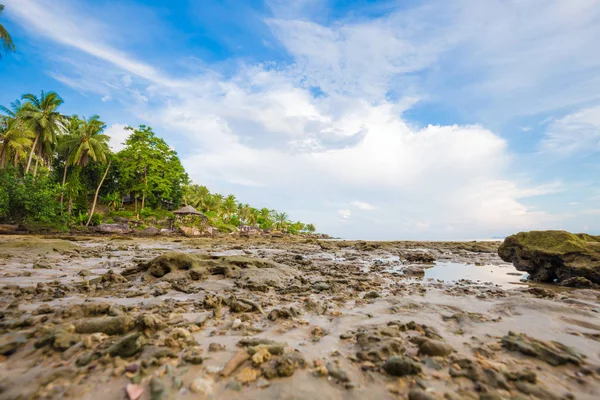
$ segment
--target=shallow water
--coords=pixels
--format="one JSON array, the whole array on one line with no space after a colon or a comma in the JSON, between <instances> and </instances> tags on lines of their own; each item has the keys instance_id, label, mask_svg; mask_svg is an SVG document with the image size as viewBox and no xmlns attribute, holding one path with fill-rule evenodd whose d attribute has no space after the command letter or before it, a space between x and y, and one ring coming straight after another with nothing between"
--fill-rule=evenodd
<instances>
[{"instance_id":1,"label":"shallow water","mask_svg":"<svg viewBox=\"0 0 600 400\"><path fill-rule=\"evenodd\" d=\"M425 269L424 279L431 279L440 280L446 282L455 282L461 280L467 280L484 283L492 283L504 287L516 287L525 284L520 281L526 278L527 274L519 271L511 265L500 266L496 265L487 265L479 266L471 264L452 262L436 262L433 267Z\"/></svg>"}]
</instances>

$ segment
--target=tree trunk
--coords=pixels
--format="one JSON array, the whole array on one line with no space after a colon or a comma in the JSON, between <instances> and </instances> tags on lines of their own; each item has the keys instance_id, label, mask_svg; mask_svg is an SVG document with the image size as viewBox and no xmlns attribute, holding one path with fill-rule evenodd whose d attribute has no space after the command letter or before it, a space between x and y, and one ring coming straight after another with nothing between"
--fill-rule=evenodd
<instances>
[{"instance_id":1,"label":"tree trunk","mask_svg":"<svg viewBox=\"0 0 600 400\"><path fill-rule=\"evenodd\" d=\"M68 208L68 215L71 215L73 207L72 196L71 192L69 195Z\"/></svg>"},{"instance_id":2,"label":"tree trunk","mask_svg":"<svg viewBox=\"0 0 600 400\"><path fill-rule=\"evenodd\" d=\"M4 168L5 164L6 156L6 145L4 145L1 150L0 153L0 168Z\"/></svg>"},{"instance_id":3,"label":"tree trunk","mask_svg":"<svg viewBox=\"0 0 600 400\"><path fill-rule=\"evenodd\" d=\"M37 146L37 143L39 139L39 133L35 138L29 155L27 164L25 172L26 175L29 172L33 155Z\"/></svg>"},{"instance_id":4,"label":"tree trunk","mask_svg":"<svg viewBox=\"0 0 600 400\"><path fill-rule=\"evenodd\" d=\"M65 163L64 171L63 175L62 184L63 191L61 194L61 198L60 202L61 206L61 214L62 212L64 197L64 188L66 181L68 165L66 161Z\"/></svg>"},{"instance_id":5,"label":"tree trunk","mask_svg":"<svg viewBox=\"0 0 600 400\"><path fill-rule=\"evenodd\" d=\"M145 202L145 197L147 189L147 168L148 167L144 168L144 188L142 200L141 208L142 212L144 210Z\"/></svg>"},{"instance_id":6,"label":"tree trunk","mask_svg":"<svg viewBox=\"0 0 600 400\"><path fill-rule=\"evenodd\" d=\"M18 164L19 155L18 151L15 151L14 163L14 167L16 168Z\"/></svg>"},{"instance_id":7,"label":"tree trunk","mask_svg":"<svg viewBox=\"0 0 600 400\"><path fill-rule=\"evenodd\" d=\"M90 212L88 220L85 226L87 227L89 224L92 218L95 208L100 189L106 177L111 164L112 160L109 160L109 162L104 173L95 193L93 204Z\"/></svg>"},{"instance_id":8,"label":"tree trunk","mask_svg":"<svg viewBox=\"0 0 600 400\"><path fill-rule=\"evenodd\" d=\"M35 178L37 174L38 164L39 166L39 156L38 158L37 156L35 165L34 169L34 173L33 174Z\"/></svg>"}]
</instances>

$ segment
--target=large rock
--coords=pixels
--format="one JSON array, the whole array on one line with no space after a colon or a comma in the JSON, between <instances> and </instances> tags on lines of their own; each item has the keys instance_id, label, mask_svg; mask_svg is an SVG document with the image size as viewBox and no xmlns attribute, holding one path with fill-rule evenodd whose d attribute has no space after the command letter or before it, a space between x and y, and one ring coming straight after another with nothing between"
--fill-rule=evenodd
<instances>
[{"instance_id":1,"label":"large rock","mask_svg":"<svg viewBox=\"0 0 600 400\"><path fill-rule=\"evenodd\" d=\"M600 284L600 236L594 236L586 234L572 234L565 231L532 231L530 232L523 232L507 237L498 250L499 256L505 261L512 262L518 270L528 272L531 280L543 282L566 281L575 277L582 277L596 284Z\"/></svg>"},{"instance_id":2,"label":"large rock","mask_svg":"<svg viewBox=\"0 0 600 400\"><path fill-rule=\"evenodd\" d=\"M126 224L120 224L116 223L118 224L101 224L95 227L95 231L100 233L117 234L122 234L129 233L130 230L128 225Z\"/></svg>"}]
</instances>

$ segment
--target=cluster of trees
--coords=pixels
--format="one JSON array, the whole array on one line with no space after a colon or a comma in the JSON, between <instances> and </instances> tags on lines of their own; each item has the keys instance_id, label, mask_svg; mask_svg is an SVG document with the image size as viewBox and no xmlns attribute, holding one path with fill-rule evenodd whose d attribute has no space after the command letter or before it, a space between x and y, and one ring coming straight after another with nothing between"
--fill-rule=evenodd
<instances>
[{"instance_id":1,"label":"cluster of trees","mask_svg":"<svg viewBox=\"0 0 600 400\"><path fill-rule=\"evenodd\" d=\"M288 233L296 234L305 232L310 233L314 233L316 229L313 224L305 224L299 221L293 222L288 219L288 215L284 212L279 212L266 208L258 209L237 201L235 195L231 194L226 197L217 193L212 193L204 186L192 184L185 187L183 199L184 204L190 205L203 212L212 221L219 225L226 225L232 227L238 227L242 225L252 226L256 226L264 230L276 230Z\"/></svg>"},{"instance_id":2,"label":"cluster of trees","mask_svg":"<svg viewBox=\"0 0 600 400\"><path fill-rule=\"evenodd\" d=\"M19 223L38 222L64 227L79 224L101 223L101 216L94 213L98 202L115 215L143 217L155 216L177 208L182 204L191 205L205 213L213 225L224 231L231 231L242 225L258 226L263 229L275 229L293 234L316 231L314 225L288 221L288 215L264 208L260 210L238 202L234 195L225 196L210 193L206 187L192 184L175 151L148 126L142 125L138 128L127 127L130 133L121 152L113 153L108 146L110 137L103 133L106 126L98 116L86 117L62 115L60 111L63 101L56 92L42 92L40 97L30 93L15 101L8 107L0 106L0 221Z\"/></svg>"}]
</instances>

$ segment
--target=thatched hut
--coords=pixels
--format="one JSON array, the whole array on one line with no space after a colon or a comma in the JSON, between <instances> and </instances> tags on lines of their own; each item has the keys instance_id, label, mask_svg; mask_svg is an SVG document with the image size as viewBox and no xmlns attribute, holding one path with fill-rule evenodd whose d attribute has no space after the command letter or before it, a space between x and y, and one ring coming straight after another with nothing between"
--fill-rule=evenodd
<instances>
[{"instance_id":1,"label":"thatched hut","mask_svg":"<svg viewBox=\"0 0 600 400\"><path fill-rule=\"evenodd\" d=\"M176 215L176 216L179 221L181 221L184 217L191 216L196 216L203 220L207 220L208 218L202 213L197 210L193 207L188 205L178 210L172 212Z\"/></svg>"}]
</instances>

